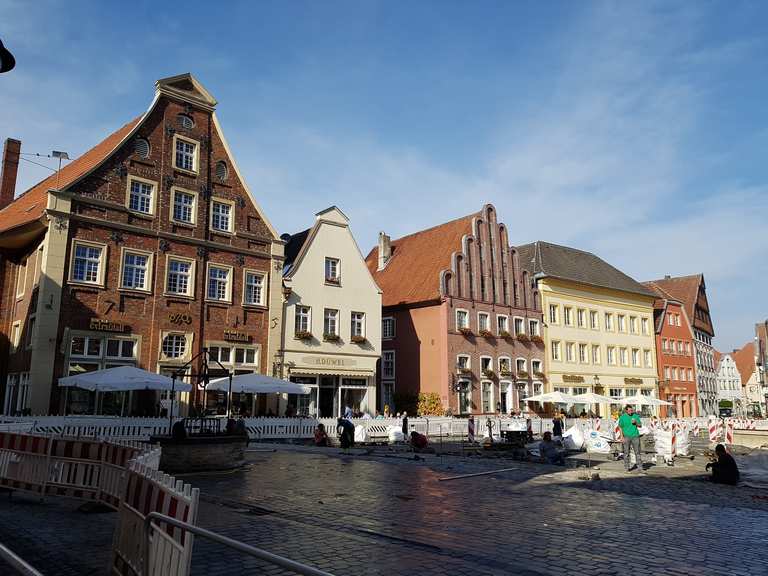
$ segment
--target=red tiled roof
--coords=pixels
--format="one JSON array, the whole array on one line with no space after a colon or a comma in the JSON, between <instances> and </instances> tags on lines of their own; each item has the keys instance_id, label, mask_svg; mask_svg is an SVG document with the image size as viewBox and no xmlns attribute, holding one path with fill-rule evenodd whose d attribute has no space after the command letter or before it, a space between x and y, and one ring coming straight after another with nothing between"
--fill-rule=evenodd
<instances>
[{"instance_id":1,"label":"red tiled roof","mask_svg":"<svg viewBox=\"0 0 768 576\"><path fill-rule=\"evenodd\" d=\"M0 233L34 221L40 218L47 205L47 191L56 187L57 181L57 175L53 174L40 182L15 199L12 203L0 211ZM110 154L137 125L143 117L142 115L129 122L95 146L73 161L63 167L58 175L59 189L65 189L106 159Z\"/></svg>"},{"instance_id":2,"label":"red tiled roof","mask_svg":"<svg viewBox=\"0 0 768 576\"><path fill-rule=\"evenodd\" d=\"M732 355L736 364L741 377L742 386L746 385L748 381L752 376L756 369L755 360L755 352L754 343L750 341L741 349L733 352Z\"/></svg>"},{"instance_id":3,"label":"red tiled roof","mask_svg":"<svg viewBox=\"0 0 768 576\"><path fill-rule=\"evenodd\" d=\"M702 277L701 273L696 275L666 278L643 283L664 297L672 300L676 300L684 305L687 315L692 322L695 317L694 311L698 296L698 292Z\"/></svg>"},{"instance_id":4,"label":"red tiled roof","mask_svg":"<svg viewBox=\"0 0 768 576\"><path fill-rule=\"evenodd\" d=\"M373 248L366 259L366 263L376 282L383 292L383 306L391 306L401 304L409 304L434 300L440 297L440 272L451 267L451 253L461 251L461 238L467 234L471 234L471 222L478 214L475 213L392 241L392 255L385 268L378 272L378 247Z\"/></svg>"}]
</instances>

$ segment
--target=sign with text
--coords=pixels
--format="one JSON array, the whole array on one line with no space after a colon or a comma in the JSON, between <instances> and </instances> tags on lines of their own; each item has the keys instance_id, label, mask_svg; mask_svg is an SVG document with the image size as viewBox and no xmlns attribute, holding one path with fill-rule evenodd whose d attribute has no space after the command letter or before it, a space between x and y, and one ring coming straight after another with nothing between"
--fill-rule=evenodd
<instances>
[{"instance_id":1,"label":"sign with text","mask_svg":"<svg viewBox=\"0 0 768 576\"><path fill-rule=\"evenodd\" d=\"M109 332L125 332L128 327L124 323L105 319L91 318L89 325L89 330Z\"/></svg>"},{"instance_id":2,"label":"sign with text","mask_svg":"<svg viewBox=\"0 0 768 576\"><path fill-rule=\"evenodd\" d=\"M319 366L340 367L354 366L357 365L357 360L348 358L319 356L306 356L302 358L303 362L309 365Z\"/></svg>"},{"instance_id":3,"label":"sign with text","mask_svg":"<svg viewBox=\"0 0 768 576\"><path fill-rule=\"evenodd\" d=\"M252 338L248 333L231 330L225 330L223 336L224 340L234 342L243 342L247 343L251 342Z\"/></svg>"}]
</instances>

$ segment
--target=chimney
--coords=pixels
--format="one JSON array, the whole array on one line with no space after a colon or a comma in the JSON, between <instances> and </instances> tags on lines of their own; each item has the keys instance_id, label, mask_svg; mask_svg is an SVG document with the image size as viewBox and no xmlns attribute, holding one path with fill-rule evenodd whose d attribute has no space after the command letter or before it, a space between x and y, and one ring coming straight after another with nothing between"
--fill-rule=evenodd
<instances>
[{"instance_id":1,"label":"chimney","mask_svg":"<svg viewBox=\"0 0 768 576\"><path fill-rule=\"evenodd\" d=\"M383 270L391 257L391 238L383 232L379 232L378 251L378 271Z\"/></svg>"},{"instance_id":2,"label":"chimney","mask_svg":"<svg viewBox=\"0 0 768 576\"><path fill-rule=\"evenodd\" d=\"M665 274L664 279L667 280L671 279L671 276L670 275L666 275Z\"/></svg>"},{"instance_id":3,"label":"chimney","mask_svg":"<svg viewBox=\"0 0 768 576\"><path fill-rule=\"evenodd\" d=\"M2 168L0 172L0 209L3 209L13 201L15 193L16 183L20 154L21 141L9 138L5 142L2 160Z\"/></svg>"}]
</instances>

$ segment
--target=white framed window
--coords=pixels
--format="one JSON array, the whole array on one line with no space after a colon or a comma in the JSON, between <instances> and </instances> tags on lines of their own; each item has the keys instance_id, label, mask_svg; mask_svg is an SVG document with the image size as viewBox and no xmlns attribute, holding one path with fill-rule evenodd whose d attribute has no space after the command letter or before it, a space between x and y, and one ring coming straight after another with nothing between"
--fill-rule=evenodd
<instances>
[{"instance_id":1,"label":"white framed window","mask_svg":"<svg viewBox=\"0 0 768 576\"><path fill-rule=\"evenodd\" d=\"M173 204L171 214L171 219L175 222L184 224L195 225L197 222L197 200L198 196L196 192L189 190L174 187L172 188Z\"/></svg>"},{"instance_id":2,"label":"white framed window","mask_svg":"<svg viewBox=\"0 0 768 576\"><path fill-rule=\"evenodd\" d=\"M641 367L640 350L636 348L635 349L634 347L631 351L631 355L632 365L634 367Z\"/></svg>"},{"instance_id":3,"label":"white framed window","mask_svg":"<svg viewBox=\"0 0 768 576\"><path fill-rule=\"evenodd\" d=\"M365 313L361 312L356 312L352 311L351 314L351 336L354 338L365 338Z\"/></svg>"},{"instance_id":4,"label":"white framed window","mask_svg":"<svg viewBox=\"0 0 768 576\"><path fill-rule=\"evenodd\" d=\"M668 341L666 338L662 338L662 349L664 352L668 351Z\"/></svg>"},{"instance_id":5,"label":"white framed window","mask_svg":"<svg viewBox=\"0 0 768 576\"><path fill-rule=\"evenodd\" d=\"M22 321L14 321L11 326L10 351L11 354L15 353L19 348L22 330L21 329Z\"/></svg>"},{"instance_id":6,"label":"white framed window","mask_svg":"<svg viewBox=\"0 0 768 576\"><path fill-rule=\"evenodd\" d=\"M674 326L674 315L670 313L669 315L668 313L668 325L673 326Z\"/></svg>"},{"instance_id":7,"label":"white framed window","mask_svg":"<svg viewBox=\"0 0 768 576\"><path fill-rule=\"evenodd\" d=\"M104 286L104 261L107 250L106 245L78 240L73 240L70 270L70 282Z\"/></svg>"},{"instance_id":8,"label":"white framed window","mask_svg":"<svg viewBox=\"0 0 768 576\"><path fill-rule=\"evenodd\" d=\"M591 329L599 330L599 315L597 311L595 310L590 310L590 325Z\"/></svg>"},{"instance_id":9,"label":"white framed window","mask_svg":"<svg viewBox=\"0 0 768 576\"><path fill-rule=\"evenodd\" d=\"M559 306L556 304L549 304L549 322L553 324L559 324Z\"/></svg>"},{"instance_id":10,"label":"white framed window","mask_svg":"<svg viewBox=\"0 0 768 576\"><path fill-rule=\"evenodd\" d=\"M619 350L619 355L620 363L623 367L628 365L628 353L627 348L623 347L622 346Z\"/></svg>"},{"instance_id":11,"label":"white framed window","mask_svg":"<svg viewBox=\"0 0 768 576\"><path fill-rule=\"evenodd\" d=\"M572 326L573 324L573 320L572 307L568 306L564 306L563 312L564 324L564 325L568 326Z\"/></svg>"},{"instance_id":12,"label":"white framed window","mask_svg":"<svg viewBox=\"0 0 768 576\"><path fill-rule=\"evenodd\" d=\"M168 255L166 259L166 283L165 290L167 294L191 297L194 295L194 278L195 260Z\"/></svg>"},{"instance_id":13,"label":"white framed window","mask_svg":"<svg viewBox=\"0 0 768 576\"><path fill-rule=\"evenodd\" d=\"M692 369L688 368L686 369L687 373L687 380L689 381L693 381L692 373Z\"/></svg>"},{"instance_id":14,"label":"white framed window","mask_svg":"<svg viewBox=\"0 0 768 576\"><path fill-rule=\"evenodd\" d=\"M231 302L232 288L232 267L216 264L209 263L208 267L207 282L206 299L212 301L227 302Z\"/></svg>"},{"instance_id":15,"label":"white framed window","mask_svg":"<svg viewBox=\"0 0 768 576\"><path fill-rule=\"evenodd\" d=\"M462 309L457 309L455 313L456 315L456 330L469 329L469 311Z\"/></svg>"},{"instance_id":16,"label":"white framed window","mask_svg":"<svg viewBox=\"0 0 768 576\"><path fill-rule=\"evenodd\" d=\"M626 317L623 315L619 314L618 316L617 314L617 323L618 331L621 332L626 332L626 321L625 323Z\"/></svg>"},{"instance_id":17,"label":"white framed window","mask_svg":"<svg viewBox=\"0 0 768 576\"><path fill-rule=\"evenodd\" d=\"M19 298L23 297L25 293L26 284L27 268L27 259L25 259L17 266L16 289L16 297Z\"/></svg>"},{"instance_id":18,"label":"white framed window","mask_svg":"<svg viewBox=\"0 0 768 576\"><path fill-rule=\"evenodd\" d=\"M639 333L638 326L638 321L637 317L633 316L630 316L629 321L629 325L630 333L635 334Z\"/></svg>"},{"instance_id":19,"label":"white framed window","mask_svg":"<svg viewBox=\"0 0 768 576\"><path fill-rule=\"evenodd\" d=\"M502 376L507 376L511 375L512 367L511 358L507 356L500 356L498 359L498 364L499 374Z\"/></svg>"},{"instance_id":20,"label":"white framed window","mask_svg":"<svg viewBox=\"0 0 768 576\"><path fill-rule=\"evenodd\" d=\"M490 331L490 317L489 313L485 312L478 312L478 331Z\"/></svg>"},{"instance_id":21,"label":"white framed window","mask_svg":"<svg viewBox=\"0 0 768 576\"><path fill-rule=\"evenodd\" d=\"M578 310L577 308L577 326L581 328L587 327L586 326L586 310L584 309L579 308Z\"/></svg>"},{"instance_id":22,"label":"white framed window","mask_svg":"<svg viewBox=\"0 0 768 576\"><path fill-rule=\"evenodd\" d=\"M609 345L606 349L607 363L610 365L616 365L616 358L615 347Z\"/></svg>"},{"instance_id":23,"label":"white framed window","mask_svg":"<svg viewBox=\"0 0 768 576\"><path fill-rule=\"evenodd\" d=\"M679 376L678 369L677 367L672 367L672 379L675 380L679 380Z\"/></svg>"},{"instance_id":24,"label":"white framed window","mask_svg":"<svg viewBox=\"0 0 768 576\"><path fill-rule=\"evenodd\" d=\"M340 261L338 258L326 257L325 260L325 282L332 284L340 284Z\"/></svg>"},{"instance_id":25,"label":"white framed window","mask_svg":"<svg viewBox=\"0 0 768 576\"><path fill-rule=\"evenodd\" d=\"M653 368L653 364L652 351L645 348L643 352L644 356L644 363L645 367L649 368Z\"/></svg>"},{"instance_id":26,"label":"white framed window","mask_svg":"<svg viewBox=\"0 0 768 576\"><path fill-rule=\"evenodd\" d=\"M560 361L561 357L561 345L559 341L552 341L551 346L551 353L553 361Z\"/></svg>"},{"instance_id":27,"label":"white framed window","mask_svg":"<svg viewBox=\"0 0 768 576\"><path fill-rule=\"evenodd\" d=\"M295 307L295 334L306 333L311 333L311 309L309 306L297 305Z\"/></svg>"},{"instance_id":28,"label":"white framed window","mask_svg":"<svg viewBox=\"0 0 768 576\"><path fill-rule=\"evenodd\" d=\"M126 205L129 210L140 214L152 216L155 212L157 182L134 176L129 176L128 181L127 200Z\"/></svg>"},{"instance_id":29,"label":"white framed window","mask_svg":"<svg viewBox=\"0 0 768 576\"><path fill-rule=\"evenodd\" d=\"M575 344L571 342L566 342L565 346L566 356L566 362L575 362Z\"/></svg>"},{"instance_id":30,"label":"white framed window","mask_svg":"<svg viewBox=\"0 0 768 576\"><path fill-rule=\"evenodd\" d=\"M179 359L184 357L187 353L187 338L185 334L171 333L164 336L162 340L162 353L165 358L170 359Z\"/></svg>"},{"instance_id":31,"label":"white framed window","mask_svg":"<svg viewBox=\"0 0 768 576\"><path fill-rule=\"evenodd\" d=\"M95 357L101 357L103 340L102 338L87 336L73 336L70 343L70 356Z\"/></svg>"},{"instance_id":32,"label":"white framed window","mask_svg":"<svg viewBox=\"0 0 768 576\"><path fill-rule=\"evenodd\" d=\"M527 372L527 363L526 359L522 358L517 358L515 362L515 366L517 374L519 374L523 372Z\"/></svg>"},{"instance_id":33,"label":"white framed window","mask_svg":"<svg viewBox=\"0 0 768 576\"><path fill-rule=\"evenodd\" d=\"M649 328L650 322L649 324L649 319L645 317L644 316L641 320L641 324L642 332L643 335L648 335L649 333Z\"/></svg>"},{"instance_id":34,"label":"white framed window","mask_svg":"<svg viewBox=\"0 0 768 576\"><path fill-rule=\"evenodd\" d=\"M243 271L244 279L243 303L247 305L257 305L261 306L265 305L265 273L258 271L246 269Z\"/></svg>"},{"instance_id":35,"label":"white framed window","mask_svg":"<svg viewBox=\"0 0 768 576\"><path fill-rule=\"evenodd\" d=\"M585 364L589 363L588 349L588 345L583 343L579 343L578 348L579 362Z\"/></svg>"},{"instance_id":36,"label":"white framed window","mask_svg":"<svg viewBox=\"0 0 768 576\"><path fill-rule=\"evenodd\" d=\"M457 368L459 371L470 370L471 368L471 356L464 354L458 354L457 357Z\"/></svg>"},{"instance_id":37,"label":"white framed window","mask_svg":"<svg viewBox=\"0 0 768 576\"><path fill-rule=\"evenodd\" d=\"M601 362L600 346L598 345L593 344L591 348L592 348L592 363L598 366Z\"/></svg>"},{"instance_id":38,"label":"white framed window","mask_svg":"<svg viewBox=\"0 0 768 576\"><path fill-rule=\"evenodd\" d=\"M198 173L199 155L199 143L196 141L175 133L173 140L174 160L174 166L176 169L192 173Z\"/></svg>"},{"instance_id":39,"label":"white framed window","mask_svg":"<svg viewBox=\"0 0 768 576\"><path fill-rule=\"evenodd\" d=\"M482 385L482 409L483 413L489 413L493 412L493 383L489 381L483 381L481 387Z\"/></svg>"},{"instance_id":40,"label":"white framed window","mask_svg":"<svg viewBox=\"0 0 768 576\"><path fill-rule=\"evenodd\" d=\"M531 360L531 365L532 371L534 376L538 375L543 374L542 365L542 364L541 360L536 359L532 359L534 360Z\"/></svg>"},{"instance_id":41,"label":"white framed window","mask_svg":"<svg viewBox=\"0 0 768 576\"><path fill-rule=\"evenodd\" d=\"M32 349L33 345L36 327L36 314L33 313L28 316L27 321L27 326L25 348L28 350Z\"/></svg>"},{"instance_id":42,"label":"white framed window","mask_svg":"<svg viewBox=\"0 0 768 576\"><path fill-rule=\"evenodd\" d=\"M326 308L324 311L324 336L338 336L339 334L338 318L339 312L337 309L333 309Z\"/></svg>"},{"instance_id":43,"label":"white framed window","mask_svg":"<svg viewBox=\"0 0 768 576\"><path fill-rule=\"evenodd\" d=\"M497 332L500 337L505 334L509 334L509 325L508 316L504 315L497 315Z\"/></svg>"},{"instance_id":44,"label":"white framed window","mask_svg":"<svg viewBox=\"0 0 768 576\"><path fill-rule=\"evenodd\" d=\"M611 313L605 313L604 321L605 329L608 331L613 331L614 329L613 318L613 314Z\"/></svg>"},{"instance_id":45,"label":"white framed window","mask_svg":"<svg viewBox=\"0 0 768 576\"><path fill-rule=\"evenodd\" d=\"M519 317L514 317L514 329L515 335L525 334L525 323L523 318Z\"/></svg>"},{"instance_id":46,"label":"white framed window","mask_svg":"<svg viewBox=\"0 0 768 576\"><path fill-rule=\"evenodd\" d=\"M383 350L382 353L382 379L394 379L396 371L395 358L395 350Z\"/></svg>"},{"instance_id":47,"label":"white framed window","mask_svg":"<svg viewBox=\"0 0 768 576\"><path fill-rule=\"evenodd\" d=\"M532 336L540 336L540 325L538 320L533 319L529 319L529 334Z\"/></svg>"},{"instance_id":48,"label":"white framed window","mask_svg":"<svg viewBox=\"0 0 768 576\"><path fill-rule=\"evenodd\" d=\"M492 357L488 356L480 356L480 368L482 375L493 371L493 361Z\"/></svg>"},{"instance_id":49,"label":"white framed window","mask_svg":"<svg viewBox=\"0 0 768 576\"><path fill-rule=\"evenodd\" d=\"M113 360L127 360L136 359L137 340L130 338L113 338L111 337L106 339L106 358Z\"/></svg>"},{"instance_id":50,"label":"white framed window","mask_svg":"<svg viewBox=\"0 0 768 576\"><path fill-rule=\"evenodd\" d=\"M680 322L680 314L676 314L675 317L675 325L679 327L681 325Z\"/></svg>"},{"instance_id":51,"label":"white framed window","mask_svg":"<svg viewBox=\"0 0 768 576\"><path fill-rule=\"evenodd\" d=\"M382 320L382 339L391 339L395 337L395 317L383 317Z\"/></svg>"},{"instance_id":52,"label":"white framed window","mask_svg":"<svg viewBox=\"0 0 768 576\"><path fill-rule=\"evenodd\" d=\"M211 202L211 210L210 227L213 231L231 233L234 231L234 215L235 209L234 202L221 198L213 198Z\"/></svg>"},{"instance_id":53,"label":"white framed window","mask_svg":"<svg viewBox=\"0 0 768 576\"><path fill-rule=\"evenodd\" d=\"M152 253L123 248L122 255L120 277L120 287L124 289L147 291L151 291L152 267Z\"/></svg>"}]
</instances>

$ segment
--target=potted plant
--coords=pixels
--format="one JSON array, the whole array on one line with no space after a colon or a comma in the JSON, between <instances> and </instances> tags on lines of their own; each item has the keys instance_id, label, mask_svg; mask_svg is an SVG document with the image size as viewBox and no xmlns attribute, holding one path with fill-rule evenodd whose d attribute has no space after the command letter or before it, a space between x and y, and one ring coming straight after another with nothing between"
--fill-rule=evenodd
<instances>
[{"instance_id":1,"label":"potted plant","mask_svg":"<svg viewBox=\"0 0 768 576\"><path fill-rule=\"evenodd\" d=\"M513 336L508 332L509 331L503 330L499 332L499 337L505 339L509 339Z\"/></svg>"},{"instance_id":2,"label":"potted plant","mask_svg":"<svg viewBox=\"0 0 768 576\"><path fill-rule=\"evenodd\" d=\"M538 371L533 373L534 377L535 378L539 380L544 380L545 378L545 374L542 372L538 372Z\"/></svg>"},{"instance_id":3,"label":"potted plant","mask_svg":"<svg viewBox=\"0 0 768 576\"><path fill-rule=\"evenodd\" d=\"M324 341L335 342L339 340L340 338L338 334L332 333L324 333L323 336Z\"/></svg>"},{"instance_id":4,"label":"potted plant","mask_svg":"<svg viewBox=\"0 0 768 576\"><path fill-rule=\"evenodd\" d=\"M495 375L493 369L489 368L483 371L483 375L487 377L488 378L493 378Z\"/></svg>"},{"instance_id":5,"label":"potted plant","mask_svg":"<svg viewBox=\"0 0 768 576\"><path fill-rule=\"evenodd\" d=\"M523 333L519 333L516 335L516 339L520 342L524 343L528 343L530 340L527 334Z\"/></svg>"},{"instance_id":6,"label":"potted plant","mask_svg":"<svg viewBox=\"0 0 768 576\"><path fill-rule=\"evenodd\" d=\"M472 335L472 330L468 327L461 327L463 328L459 328L459 332L465 336L469 336Z\"/></svg>"},{"instance_id":7,"label":"potted plant","mask_svg":"<svg viewBox=\"0 0 768 576\"><path fill-rule=\"evenodd\" d=\"M493 334L491 331L487 330L480 330L479 333L479 335L485 338L493 338Z\"/></svg>"},{"instance_id":8,"label":"potted plant","mask_svg":"<svg viewBox=\"0 0 768 576\"><path fill-rule=\"evenodd\" d=\"M529 377L529 373L526 371L519 371L517 374L517 378L520 379L527 380Z\"/></svg>"},{"instance_id":9,"label":"potted plant","mask_svg":"<svg viewBox=\"0 0 768 576\"><path fill-rule=\"evenodd\" d=\"M329 284L333 284L336 285L340 284L340 278L338 277L326 277L325 282Z\"/></svg>"},{"instance_id":10,"label":"potted plant","mask_svg":"<svg viewBox=\"0 0 768 576\"><path fill-rule=\"evenodd\" d=\"M296 332L295 333L295 338L301 340L307 340L312 338L312 336L311 332L307 331L298 331Z\"/></svg>"},{"instance_id":11,"label":"potted plant","mask_svg":"<svg viewBox=\"0 0 768 576\"><path fill-rule=\"evenodd\" d=\"M457 368L459 373L462 374L471 374L471 368L470 368L467 366L463 366L459 365Z\"/></svg>"},{"instance_id":12,"label":"potted plant","mask_svg":"<svg viewBox=\"0 0 768 576\"><path fill-rule=\"evenodd\" d=\"M355 335L351 337L351 342L360 344L366 342L366 337L361 335Z\"/></svg>"},{"instance_id":13,"label":"potted plant","mask_svg":"<svg viewBox=\"0 0 768 576\"><path fill-rule=\"evenodd\" d=\"M512 376L512 371L507 368L505 369L501 369L499 373L501 377L508 377Z\"/></svg>"},{"instance_id":14,"label":"potted plant","mask_svg":"<svg viewBox=\"0 0 768 576\"><path fill-rule=\"evenodd\" d=\"M530 341L539 346L543 345L544 343L543 338L539 335L535 335L531 336Z\"/></svg>"}]
</instances>

